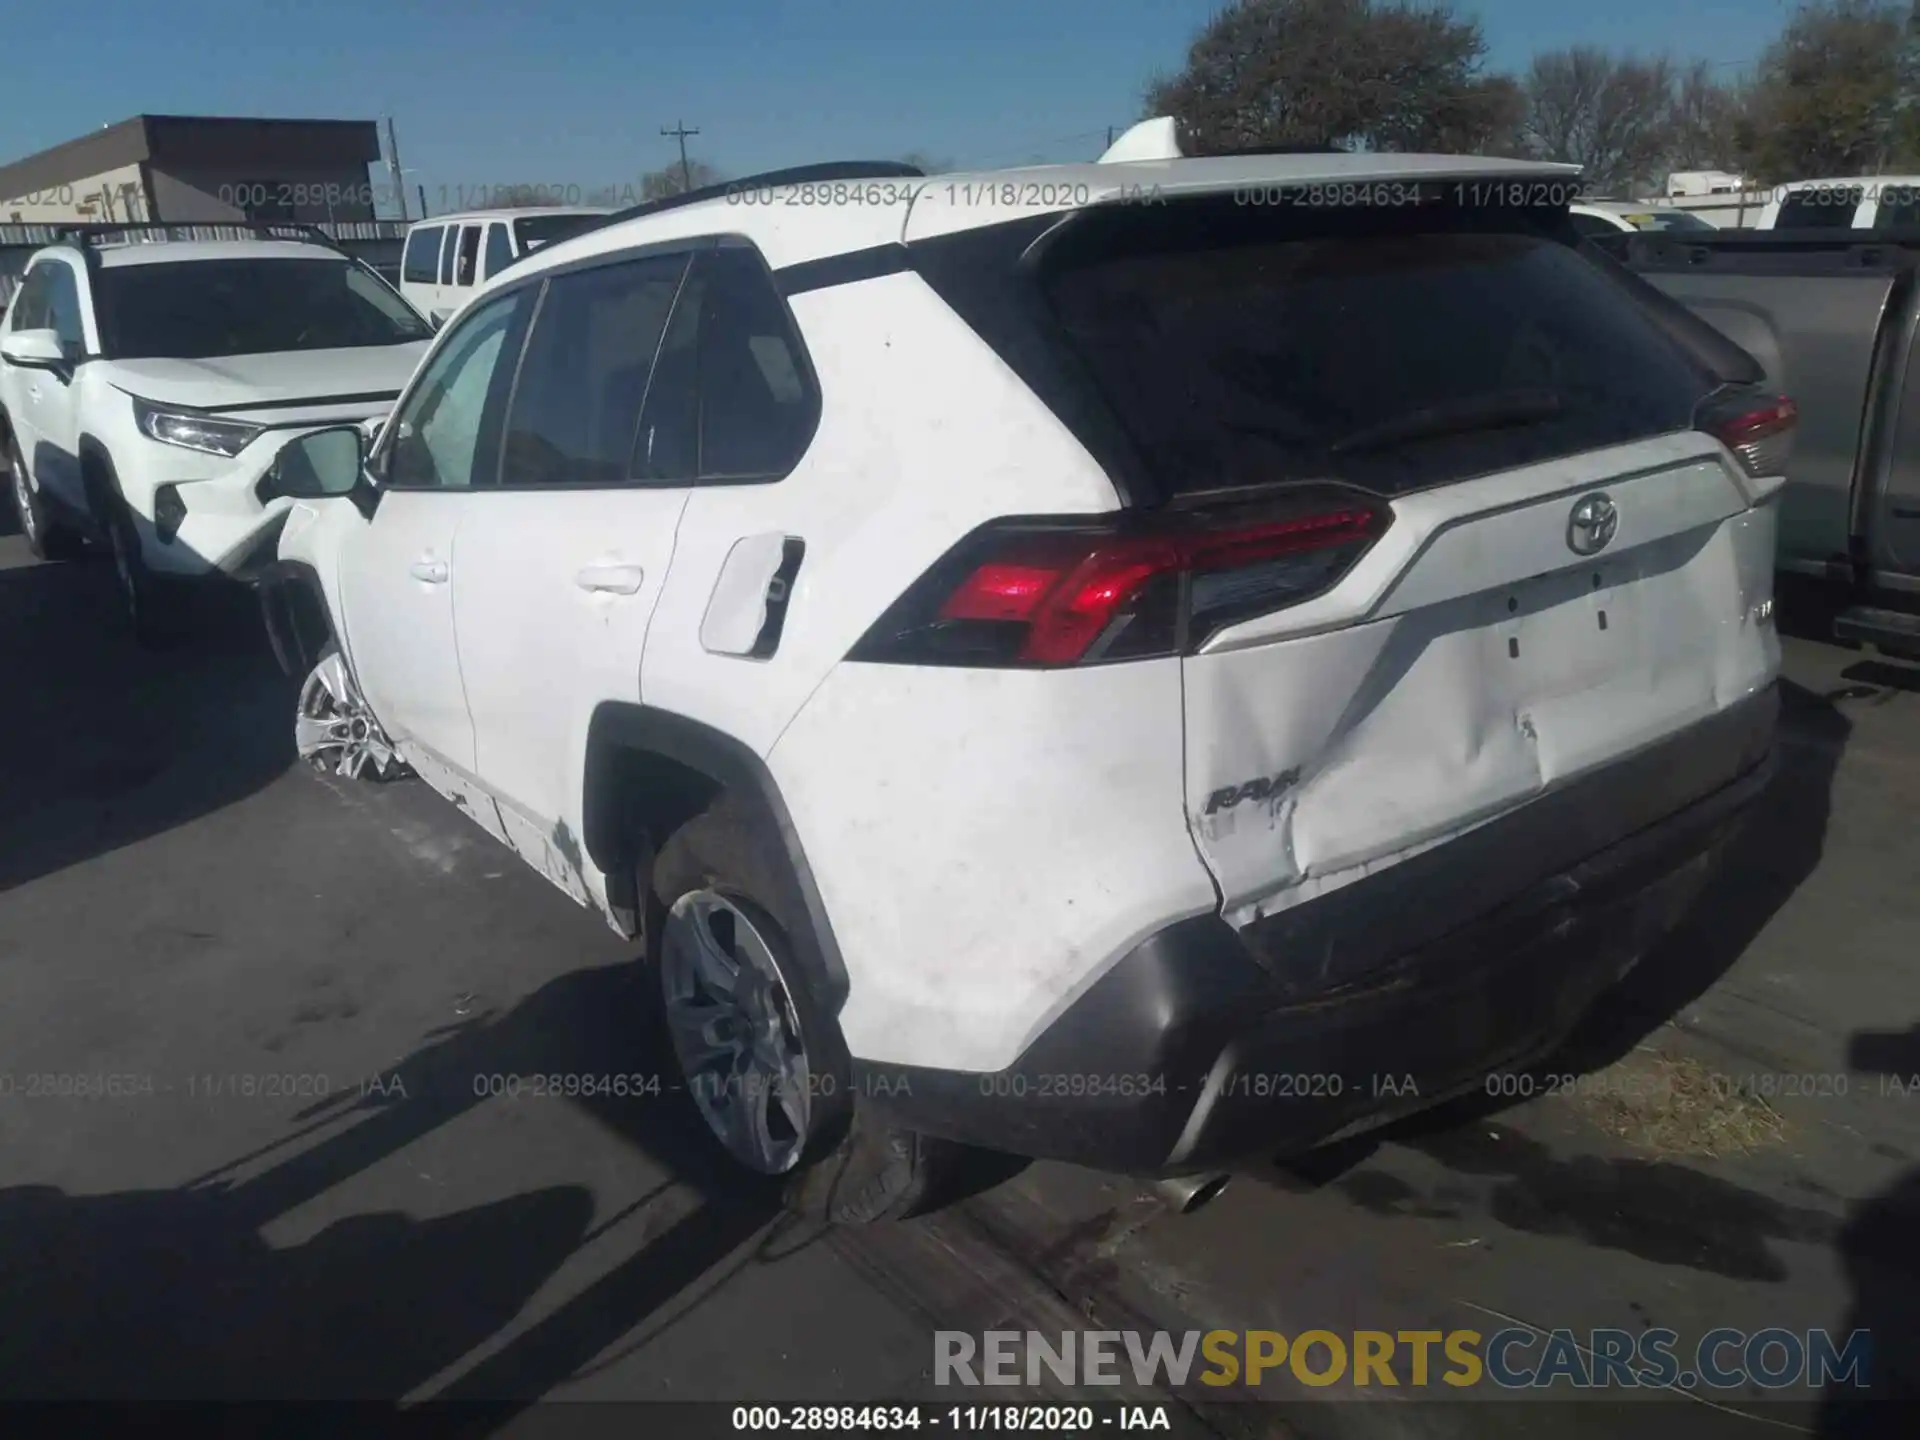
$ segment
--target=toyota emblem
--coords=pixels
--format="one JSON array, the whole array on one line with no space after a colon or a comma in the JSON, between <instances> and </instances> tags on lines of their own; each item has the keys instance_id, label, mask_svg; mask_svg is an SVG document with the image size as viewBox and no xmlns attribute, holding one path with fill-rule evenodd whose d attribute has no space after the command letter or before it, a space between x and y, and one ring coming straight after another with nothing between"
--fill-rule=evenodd
<instances>
[{"instance_id":1,"label":"toyota emblem","mask_svg":"<svg viewBox=\"0 0 1920 1440\"><path fill-rule=\"evenodd\" d=\"M1570 514L1567 532L1567 543L1574 553L1584 556L1596 554L1608 546L1617 532L1619 521L1617 507L1606 493L1595 493L1583 497L1575 503Z\"/></svg>"}]
</instances>

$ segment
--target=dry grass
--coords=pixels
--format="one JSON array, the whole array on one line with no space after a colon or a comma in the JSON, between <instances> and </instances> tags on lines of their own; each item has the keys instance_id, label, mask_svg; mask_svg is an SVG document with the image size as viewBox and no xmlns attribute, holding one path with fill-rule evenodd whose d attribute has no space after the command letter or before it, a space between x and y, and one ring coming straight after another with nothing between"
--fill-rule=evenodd
<instances>
[{"instance_id":1,"label":"dry grass","mask_svg":"<svg viewBox=\"0 0 1920 1440\"><path fill-rule=\"evenodd\" d=\"M1604 1070L1582 1078L1577 1097L1591 1121L1606 1133L1635 1147L1660 1155L1717 1157L1750 1153L1784 1140L1786 1126L1780 1114L1763 1098L1753 1095L1693 1059L1676 1059L1642 1048Z\"/></svg>"}]
</instances>

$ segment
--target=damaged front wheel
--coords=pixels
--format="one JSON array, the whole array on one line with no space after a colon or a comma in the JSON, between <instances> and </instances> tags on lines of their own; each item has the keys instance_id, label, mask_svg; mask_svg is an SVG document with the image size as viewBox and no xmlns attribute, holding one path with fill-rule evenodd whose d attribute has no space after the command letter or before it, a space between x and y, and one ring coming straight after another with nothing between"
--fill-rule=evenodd
<instances>
[{"instance_id":1,"label":"damaged front wheel","mask_svg":"<svg viewBox=\"0 0 1920 1440\"><path fill-rule=\"evenodd\" d=\"M299 756L317 771L349 778L395 779L409 773L367 703L337 647L329 643L304 682L297 703L294 738Z\"/></svg>"}]
</instances>

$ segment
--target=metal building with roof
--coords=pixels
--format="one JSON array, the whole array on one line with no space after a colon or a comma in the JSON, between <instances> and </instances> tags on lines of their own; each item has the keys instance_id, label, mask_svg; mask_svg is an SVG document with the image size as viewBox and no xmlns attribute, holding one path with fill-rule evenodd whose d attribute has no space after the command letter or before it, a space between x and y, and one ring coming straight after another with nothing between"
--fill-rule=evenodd
<instances>
[{"instance_id":1,"label":"metal building with roof","mask_svg":"<svg viewBox=\"0 0 1920 1440\"><path fill-rule=\"evenodd\" d=\"M375 121L139 115L0 167L0 223L72 223L126 221L207 222L250 220L297 220L311 223L369 221L375 218L375 202L386 200L386 183L370 180L369 165L382 158Z\"/></svg>"}]
</instances>

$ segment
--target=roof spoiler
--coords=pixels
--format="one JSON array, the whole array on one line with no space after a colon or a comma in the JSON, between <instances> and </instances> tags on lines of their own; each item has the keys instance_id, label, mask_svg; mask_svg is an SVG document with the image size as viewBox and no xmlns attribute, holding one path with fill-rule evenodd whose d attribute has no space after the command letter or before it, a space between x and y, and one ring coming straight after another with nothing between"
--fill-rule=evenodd
<instances>
[{"instance_id":1,"label":"roof spoiler","mask_svg":"<svg viewBox=\"0 0 1920 1440\"><path fill-rule=\"evenodd\" d=\"M1115 140L1099 158L1098 163L1115 163L1180 159L1183 155L1179 145L1176 121L1171 115L1148 119L1133 125Z\"/></svg>"}]
</instances>

